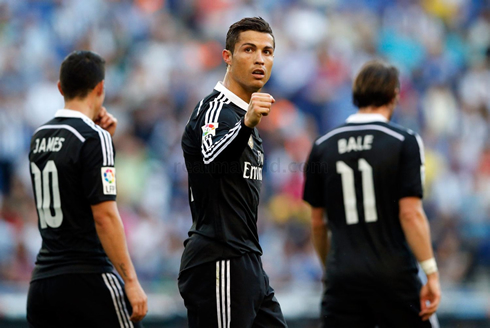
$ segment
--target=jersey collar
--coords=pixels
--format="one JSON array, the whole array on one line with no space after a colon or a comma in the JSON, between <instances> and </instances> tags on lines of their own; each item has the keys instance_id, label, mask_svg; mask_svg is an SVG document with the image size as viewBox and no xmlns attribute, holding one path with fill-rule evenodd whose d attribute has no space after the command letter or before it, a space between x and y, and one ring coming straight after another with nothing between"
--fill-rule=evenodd
<instances>
[{"instance_id":1,"label":"jersey collar","mask_svg":"<svg viewBox=\"0 0 490 328\"><path fill-rule=\"evenodd\" d=\"M347 119L345 123L359 123L378 122L388 122L388 121L384 116L380 114L366 113L358 113L350 115Z\"/></svg>"},{"instance_id":2,"label":"jersey collar","mask_svg":"<svg viewBox=\"0 0 490 328\"><path fill-rule=\"evenodd\" d=\"M217 82L217 83L214 89L222 93L236 105L245 111L247 111L248 107L248 104L243 100L231 91L224 86L222 82Z\"/></svg>"},{"instance_id":3,"label":"jersey collar","mask_svg":"<svg viewBox=\"0 0 490 328\"><path fill-rule=\"evenodd\" d=\"M92 121L89 117L82 113L78 111L69 109L61 109L57 111L55 115L56 118L60 117L67 118L77 118L88 119Z\"/></svg>"}]
</instances>

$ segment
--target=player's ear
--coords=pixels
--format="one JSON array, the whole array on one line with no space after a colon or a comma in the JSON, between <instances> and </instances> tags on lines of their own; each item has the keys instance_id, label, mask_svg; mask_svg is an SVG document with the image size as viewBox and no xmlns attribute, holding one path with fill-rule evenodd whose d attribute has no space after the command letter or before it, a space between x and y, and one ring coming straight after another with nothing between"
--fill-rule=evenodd
<instances>
[{"instance_id":1,"label":"player's ear","mask_svg":"<svg viewBox=\"0 0 490 328\"><path fill-rule=\"evenodd\" d=\"M399 88L396 88L395 91L395 96L393 100L394 104L395 107L399 102L400 96L400 92Z\"/></svg>"},{"instance_id":2,"label":"player's ear","mask_svg":"<svg viewBox=\"0 0 490 328\"><path fill-rule=\"evenodd\" d=\"M103 80L99 82L94 89L96 93L97 96L101 96L104 92L105 84L104 86L105 81Z\"/></svg>"},{"instance_id":3,"label":"player's ear","mask_svg":"<svg viewBox=\"0 0 490 328\"><path fill-rule=\"evenodd\" d=\"M61 95L64 96L63 90L62 90L60 81L57 82L58 89Z\"/></svg>"},{"instance_id":4,"label":"player's ear","mask_svg":"<svg viewBox=\"0 0 490 328\"><path fill-rule=\"evenodd\" d=\"M230 50L224 49L222 52L222 56L225 63L229 66L231 66L232 60L232 54Z\"/></svg>"}]
</instances>

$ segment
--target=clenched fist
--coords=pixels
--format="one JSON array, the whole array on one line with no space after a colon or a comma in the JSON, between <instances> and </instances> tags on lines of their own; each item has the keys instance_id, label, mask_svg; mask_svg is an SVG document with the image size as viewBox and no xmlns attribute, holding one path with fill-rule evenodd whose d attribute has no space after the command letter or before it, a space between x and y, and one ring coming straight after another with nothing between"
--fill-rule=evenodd
<instances>
[{"instance_id":1,"label":"clenched fist","mask_svg":"<svg viewBox=\"0 0 490 328\"><path fill-rule=\"evenodd\" d=\"M270 94L264 93L253 93L251 98L247 112L244 118L244 122L247 127L253 128L259 124L261 120L262 116L266 116L269 114L271 107L275 100Z\"/></svg>"},{"instance_id":2,"label":"clenched fist","mask_svg":"<svg viewBox=\"0 0 490 328\"><path fill-rule=\"evenodd\" d=\"M97 118L95 119L95 123L100 126L111 134L111 136L114 136L118 121L117 120L112 114L108 113L105 107L102 107Z\"/></svg>"}]
</instances>

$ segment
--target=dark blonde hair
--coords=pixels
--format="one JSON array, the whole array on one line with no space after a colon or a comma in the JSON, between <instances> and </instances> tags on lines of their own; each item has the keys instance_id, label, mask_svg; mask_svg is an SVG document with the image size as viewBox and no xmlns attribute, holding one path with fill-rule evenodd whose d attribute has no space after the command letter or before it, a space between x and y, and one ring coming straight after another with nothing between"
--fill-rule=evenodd
<instances>
[{"instance_id":1,"label":"dark blonde hair","mask_svg":"<svg viewBox=\"0 0 490 328\"><path fill-rule=\"evenodd\" d=\"M400 88L399 76L399 72L397 68L393 66L378 60L374 60L366 63L356 77L353 86L353 104L359 108L371 106L379 107L390 103L396 97L396 90Z\"/></svg>"}]
</instances>

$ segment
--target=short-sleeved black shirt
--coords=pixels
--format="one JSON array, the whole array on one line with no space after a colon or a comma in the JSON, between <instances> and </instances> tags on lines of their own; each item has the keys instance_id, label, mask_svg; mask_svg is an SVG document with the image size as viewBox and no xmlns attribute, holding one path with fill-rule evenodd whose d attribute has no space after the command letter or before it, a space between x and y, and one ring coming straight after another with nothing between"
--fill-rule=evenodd
<instances>
[{"instance_id":1,"label":"short-sleeved black shirt","mask_svg":"<svg viewBox=\"0 0 490 328\"><path fill-rule=\"evenodd\" d=\"M342 297L361 297L370 296L408 298L417 297L421 285L417 275L417 263L407 243L399 219L399 200L404 197L423 197L423 178L424 160L422 140L414 132L386 121L383 116L375 114L356 114L349 117L345 124L329 132L315 141L306 168L304 199L314 207L325 208L329 227L332 233L331 247L327 259L327 295Z\"/></svg>"},{"instance_id":2,"label":"short-sleeved black shirt","mask_svg":"<svg viewBox=\"0 0 490 328\"><path fill-rule=\"evenodd\" d=\"M64 109L57 112L54 118L36 130L31 140L29 157L32 182L39 220L39 228L42 238L42 246L37 258L32 280L68 273L87 273L110 272L113 268L102 247L96 232L91 206L106 201L114 201L116 197L116 180L114 164L115 152L110 134L96 125L87 117L80 112Z\"/></svg>"},{"instance_id":3,"label":"short-sleeved black shirt","mask_svg":"<svg viewBox=\"0 0 490 328\"><path fill-rule=\"evenodd\" d=\"M181 264L181 271L200 264L216 260L238 256L248 252L262 253L258 238L257 225L257 215L262 178L262 170L264 163L264 153L258 131L247 127L243 120L248 104L218 82L213 92L203 99L194 109L182 137L182 145L189 181L189 200L193 223L189 231L189 237L185 242L185 248Z\"/></svg>"}]
</instances>

